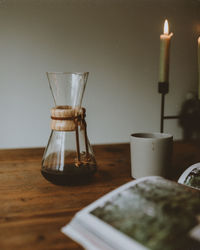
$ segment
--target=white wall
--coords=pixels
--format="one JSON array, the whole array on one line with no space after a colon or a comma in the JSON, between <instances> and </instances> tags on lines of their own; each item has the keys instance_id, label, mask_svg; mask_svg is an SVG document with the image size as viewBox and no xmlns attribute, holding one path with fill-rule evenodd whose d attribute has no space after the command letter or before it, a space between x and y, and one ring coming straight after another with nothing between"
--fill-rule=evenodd
<instances>
[{"instance_id":1,"label":"white wall","mask_svg":"<svg viewBox=\"0 0 200 250\"><path fill-rule=\"evenodd\" d=\"M134 0L59 0L55 1L51 0L1 0L0 5L0 148L34 147L46 145L49 137L50 129L50 109L53 103L45 71L89 71L90 74L84 97L83 104L87 109L88 132L91 143L129 142L129 136L132 132L147 131L159 131L160 101L160 96L157 91L159 56L159 37L162 32L163 20L167 17L170 23L170 28L174 33L171 44L170 85L170 92L166 98L166 115L177 115L187 92L197 90L197 38L200 33L200 1L196 0L167 0ZM171 133L177 138L181 138L181 129L175 120L165 121L165 132Z\"/></svg>"}]
</instances>

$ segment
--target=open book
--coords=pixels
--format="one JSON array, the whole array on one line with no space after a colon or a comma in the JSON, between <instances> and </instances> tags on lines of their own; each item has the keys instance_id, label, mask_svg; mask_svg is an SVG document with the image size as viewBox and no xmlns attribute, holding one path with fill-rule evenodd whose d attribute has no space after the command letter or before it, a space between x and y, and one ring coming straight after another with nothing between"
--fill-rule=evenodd
<instances>
[{"instance_id":1,"label":"open book","mask_svg":"<svg viewBox=\"0 0 200 250\"><path fill-rule=\"evenodd\" d=\"M69 224L62 228L62 232L81 244L85 249L96 250L142 250L146 249L159 250L200 250L200 163L192 166L185 171L179 179L178 183L167 180L161 177L146 177L134 180L120 187L104 196L79 212L75 216Z\"/></svg>"}]
</instances>

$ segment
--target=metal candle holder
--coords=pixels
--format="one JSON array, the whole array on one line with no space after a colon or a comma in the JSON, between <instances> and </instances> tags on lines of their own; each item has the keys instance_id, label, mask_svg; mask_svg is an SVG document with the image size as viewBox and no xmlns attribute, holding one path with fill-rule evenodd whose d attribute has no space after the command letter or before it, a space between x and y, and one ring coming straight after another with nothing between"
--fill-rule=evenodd
<instances>
[{"instance_id":1,"label":"metal candle holder","mask_svg":"<svg viewBox=\"0 0 200 250\"><path fill-rule=\"evenodd\" d=\"M179 116L165 116L164 112L165 106L165 96L169 91L169 83L167 82L159 82L158 85L158 91L161 95L161 107L160 124L160 132L163 133L164 127L164 120L169 119L179 119Z\"/></svg>"}]
</instances>

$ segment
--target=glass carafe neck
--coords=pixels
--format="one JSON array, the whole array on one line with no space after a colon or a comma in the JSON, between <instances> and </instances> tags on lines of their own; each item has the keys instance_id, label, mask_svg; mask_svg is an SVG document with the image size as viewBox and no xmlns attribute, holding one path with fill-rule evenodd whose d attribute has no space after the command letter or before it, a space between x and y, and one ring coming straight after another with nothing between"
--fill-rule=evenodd
<instances>
[{"instance_id":1,"label":"glass carafe neck","mask_svg":"<svg viewBox=\"0 0 200 250\"><path fill-rule=\"evenodd\" d=\"M69 106L73 108L78 107L80 107L82 102L84 92L87 81L88 76L89 72L47 72L47 75L50 87L53 97L55 104L55 106Z\"/></svg>"}]
</instances>

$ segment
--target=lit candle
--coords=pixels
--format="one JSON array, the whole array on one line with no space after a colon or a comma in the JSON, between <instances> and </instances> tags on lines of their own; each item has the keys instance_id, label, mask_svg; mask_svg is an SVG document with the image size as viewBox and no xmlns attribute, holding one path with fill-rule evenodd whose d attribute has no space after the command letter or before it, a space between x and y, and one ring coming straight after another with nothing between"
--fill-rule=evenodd
<instances>
[{"instance_id":1,"label":"lit candle","mask_svg":"<svg viewBox=\"0 0 200 250\"><path fill-rule=\"evenodd\" d=\"M198 39L198 74L199 78L198 91L198 97L200 100L200 36Z\"/></svg>"},{"instance_id":2,"label":"lit candle","mask_svg":"<svg viewBox=\"0 0 200 250\"><path fill-rule=\"evenodd\" d=\"M168 82L169 76L169 57L170 41L173 34L174 33L170 33L169 35L169 27L168 22L169 21L165 20L164 25L164 34L161 34L160 37L160 65L159 78L159 82Z\"/></svg>"}]
</instances>

